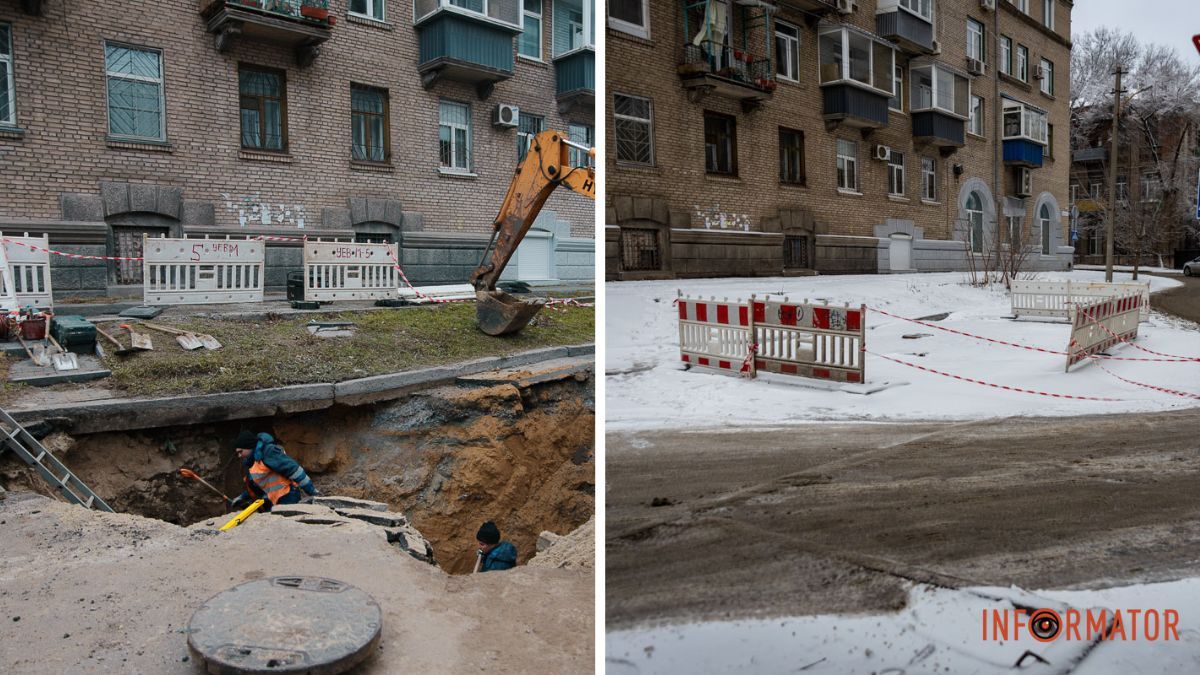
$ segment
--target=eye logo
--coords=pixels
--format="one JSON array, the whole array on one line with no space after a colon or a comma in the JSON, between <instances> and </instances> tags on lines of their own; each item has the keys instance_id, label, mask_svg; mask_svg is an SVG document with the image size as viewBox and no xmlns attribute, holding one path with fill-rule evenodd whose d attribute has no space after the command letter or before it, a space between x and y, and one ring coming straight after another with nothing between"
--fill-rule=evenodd
<instances>
[{"instance_id":1,"label":"eye logo","mask_svg":"<svg viewBox=\"0 0 1200 675\"><path fill-rule=\"evenodd\" d=\"M1060 615L1052 609L1043 608L1035 611L1030 615L1030 631L1034 638L1041 642L1049 642L1057 638L1061 630L1062 624Z\"/></svg>"}]
</instances>

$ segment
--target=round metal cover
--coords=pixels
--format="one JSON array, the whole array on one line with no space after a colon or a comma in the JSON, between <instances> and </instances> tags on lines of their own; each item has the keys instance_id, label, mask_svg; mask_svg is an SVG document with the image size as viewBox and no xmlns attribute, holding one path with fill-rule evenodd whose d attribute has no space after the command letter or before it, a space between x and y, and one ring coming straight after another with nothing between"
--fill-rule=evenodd
<instances>
[{"instance_id":1,"label":"round metal cover","mask_svg":"<svg viewBox=\"0 0 1200 675\"><path fill-rule=\"evenodd\" d=\"M380 641L382 624L381 609L368 594L344 582L318 577L282 576L245 583L218 594L210 599L193 614L189 624L188 648L213 673L306 673L323 674L342 673L367 658Z\"/></svg>"}]
</instances>

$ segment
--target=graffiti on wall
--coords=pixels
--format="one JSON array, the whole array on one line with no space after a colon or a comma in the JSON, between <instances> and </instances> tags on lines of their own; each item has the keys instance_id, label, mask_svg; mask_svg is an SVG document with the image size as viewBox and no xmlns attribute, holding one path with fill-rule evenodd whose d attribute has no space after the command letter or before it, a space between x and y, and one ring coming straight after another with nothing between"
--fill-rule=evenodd
<instances>
[{"instance_id":1,"label":"graffiti on wall","mask_svg":"<svg viewBox=\"0 0 1200 675\"><path fill-rule=\"evenodd\" d=\"M716 230L729 230L750 231L751 219L749 215L722 211L718 203L706 209L702 209L699 205L695 206L694 216L702 223L705 229Z\"/></svg>"},{"instance_id":2,"label":"graffiti on wall","mask_svg":"<svg viewBox=\"0 0 1200 675\"><path fill-rule=\"evenodd\" d=\"M227 212L237 214L240 227L255 226L293 226L299 229L305 228L306 213L304 204L273 204L260 198L258 193L248 196L234 197L227 193L221 194Z\"/></svg>"}]
</instances>

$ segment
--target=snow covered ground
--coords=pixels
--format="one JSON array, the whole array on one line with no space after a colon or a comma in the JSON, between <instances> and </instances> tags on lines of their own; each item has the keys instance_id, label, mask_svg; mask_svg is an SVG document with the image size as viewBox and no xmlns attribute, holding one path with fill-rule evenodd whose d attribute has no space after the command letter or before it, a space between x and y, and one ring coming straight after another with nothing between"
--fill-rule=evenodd
<instances>
[{"instance_id":1,"label":"snow covered ground","mask_svg":"<svg viewBox=\"0 0 1200 675\"><path fill-rule=\"evenodd\" d=\"M696 623L612 632L607 635L606 670L609 674L766 672L912 675L918 673L986 674L1015 672L1012 667L1027 649L1049 661L1049 666L1028 658L1021 672L1037 673L1066 672L1067 665L1084 658L1073 674L1200 673L1200 579L1186 580L1092 591L1038 591L1033 597L1018 589L984 588L953 590L918 585L911 590L907 607L898 613L875 615L825 615L765 620ZM1066 634L1048 643L1037 642L1025 629L1012 640L983 639L984 617L994 610L1007 613L1011 626L1014 597L1025 607L1048 607L1066 616L1065 608L1121 610L1126 627L1125 638L1132 638L1130 625L1137 624L1137 639L1101 641L1084 656L1091 643ZM1130 619L1129 609L1156 609L1161 620L1168 608L1178 612L1178 641L1146 640L1145 629L1154 622ZM1160 639L1164 634L1162 621L1156 624ZM1087 629L1077 631L1082 638Z\"/></svg>"},{"instance_id":2,"label":"snow covered ground","mask_svg":"<svg viewBox=\"0 0 1200 675\"><path fill-rule=\"evenodd\" d=\"M917 325L867 310L867 347L870 351L949 373L993 383L1053 393L1119 399L1115 401L1080 401L1005 391L929 373L867 355L866 370L867 385L889 384L881 391L867 395L829 389L827 384L790 376L766 375L753 380L682 369L678 348L676 288L688 295L746 300L751 294L827 300L832 304L868 305L911 319L946 312L951 316L935 325L994 338L1065 352L1071 331L1065 322L1012 321L1010 302L1003 288L978 289L968 286L962 273L935 274L673 280L607 284L606 428L610 430L781 425L807 421L972 419L1008 416L1064 416L1114 412L1159 411L1200 405L1200 400L1161 393L1122 382L1089 362L1064 373L1065 357L1002 346ZM1105 368L1129 380L1200 394L1200 362L1181 363L1106 361ZM1200 356L1200 326L1155 312L1140 326L1138 345L1172 355ZM1102 282L1103 272L1079 271L1041 274L1039 278ZM1177 280L1145 276L1155 291L1177 286ZM1110 352L1121 357L1152 357L1127 345ZM1129 281L1129 274L1116 274L1114 281ZM928 335L917 339L903 339L914 334Z\"/></svg>"}]
</instances>

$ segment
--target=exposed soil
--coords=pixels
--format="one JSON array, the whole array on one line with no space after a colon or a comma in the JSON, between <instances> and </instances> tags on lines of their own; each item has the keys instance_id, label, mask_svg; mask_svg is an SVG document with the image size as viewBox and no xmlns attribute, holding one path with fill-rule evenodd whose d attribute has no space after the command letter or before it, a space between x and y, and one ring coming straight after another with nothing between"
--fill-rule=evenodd
<instances>
[{"instance_id":1,"label":"exposed soil","mask_svg":"<svg viewBox=\"0 0 1200 675\"><path fill-rule=\"evenodd\" d=\"M813 425L722 433L667 431L608 434L606 560L607 625L610 630L649 621L789 615L893 609L904 605L906 585L913 580L949 585L1010 585L1038 588L1170 579L1200 574L1200 501L1195 497L1200 474L1200 409L1167 413L1047 419L1000 419L961 423Z\"/></svg>"},{"instance_id":2,"label":"exposed soil","mask_svg":"<svg viewBox=\"0 0 1200 675\"><path fill-rule=\"evenodd\" d=\"M594 514L594 411L592 378L588 375L520 390L510 384L476 388L453 386L427 391L389 403L238 423L94 434L74 438L55 432L43 442L117 511L152 517L185 526L226 514L223 499L195 481L179 476L180 467L191 468L231 498L242 492L241 468L229 444L241 428L272 433L292 456L304 466L322 491L386 502L399 511L432 543L439 566L451 573L470 573L475 563L475 532L483 521L492 519L517 547L523 564L535 553L538 534L545 530L564 535L587 521ZM11 489L24 488L52 496L49 486L11 454L0 458L0 480Z\"/></svg>"}]
</instances>

